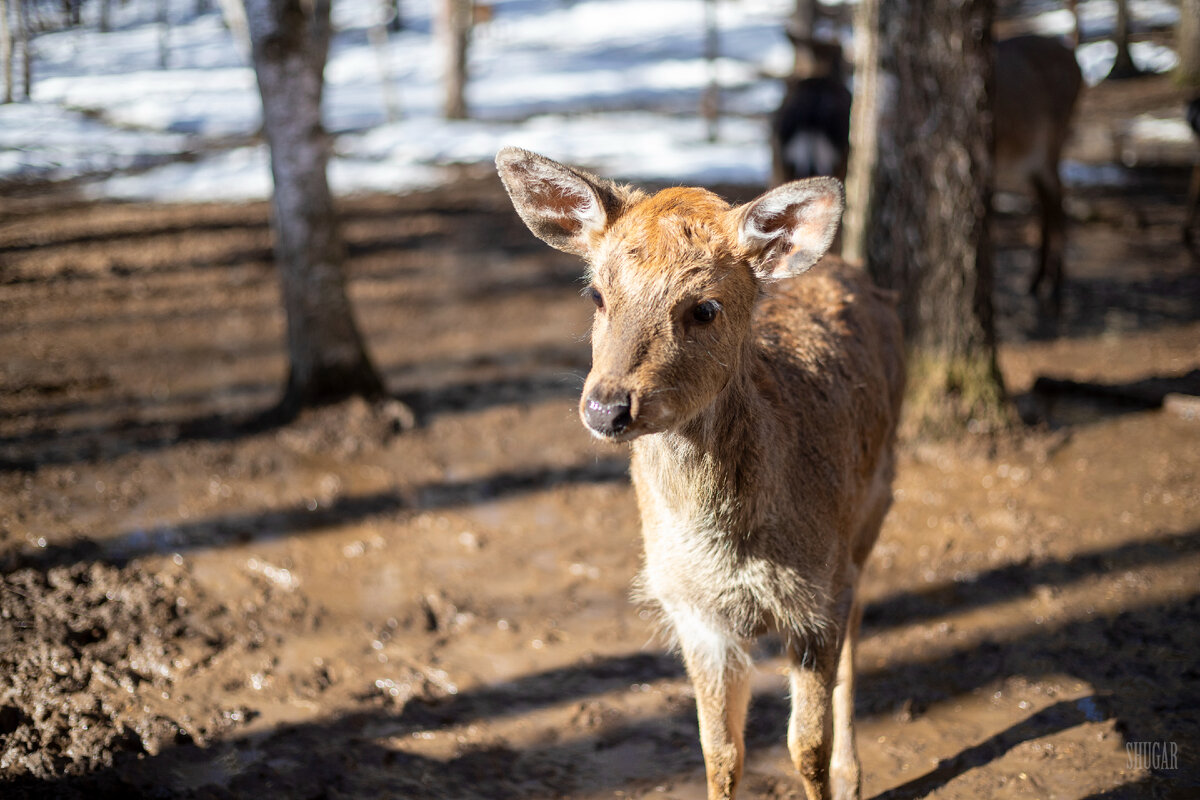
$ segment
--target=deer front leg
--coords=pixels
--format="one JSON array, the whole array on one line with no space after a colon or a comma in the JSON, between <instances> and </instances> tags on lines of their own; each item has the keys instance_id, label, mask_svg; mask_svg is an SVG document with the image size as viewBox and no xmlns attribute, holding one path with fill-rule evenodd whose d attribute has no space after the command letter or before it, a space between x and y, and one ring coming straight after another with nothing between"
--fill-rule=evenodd
<instances>
[{"instance_id":1,"label":"deer front leg","mask_svg":"<svg viewBox=\"0 0 1200 800\"><path fill-rule=\"evenodd\" d=\"M799 773L808 800L831 800L830 772L833 738L833 717L831 705L838 651L837 643L817 644L811 642L789 645L792 708L788 731L788 745L793 763Z\"/></svg>"},{"instance_id":2,"label":"deer front leg","mask_svg":"<svg viewBox=\"0 0 1200 800\"><path fill-rule=\"evenodd\" d=\"M688 641L681 631L684 660L695 691L701 744L705 762L708 796L709 800L732 800L742 774L744 761L744 729L750 694L750 666L740 645L736 643L721 643L715 647L712 641Z\"/></svg>"},{"instance_id":3,"label":"deer front leg","mask_svg":"<svg viewBox=\"0 0 1200 800\"><path fill-rule=\"evenodd\" d=\"M831 761L832 795L837 800L858 800L861 795L861 767L856 748L853 717L854 713L854 654L862 617L861 603L855 598L850 611L847 630L842 646L837 667L837 680L832 696L833 718L833 747Z\"/></svg>"}]
</instances>

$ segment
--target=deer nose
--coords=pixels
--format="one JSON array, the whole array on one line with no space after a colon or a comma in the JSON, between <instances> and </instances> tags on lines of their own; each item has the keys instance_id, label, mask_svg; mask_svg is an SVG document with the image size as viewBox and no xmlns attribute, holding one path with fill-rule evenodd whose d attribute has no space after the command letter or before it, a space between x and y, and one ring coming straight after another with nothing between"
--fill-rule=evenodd
<instances>
[{"instance_id":1,"label":"deer nose","mask_svg":"<svg viewBox=\"0 0 1200 800\"><path fill-rule=\"evenodd\" d=\"M594 395L588 398L584 405L584 419L588 426L594 431L602 435L611 436L622 433L632 423L631 405L630 398L627 394L608 403Z\"/></svg>"}]
</instances>

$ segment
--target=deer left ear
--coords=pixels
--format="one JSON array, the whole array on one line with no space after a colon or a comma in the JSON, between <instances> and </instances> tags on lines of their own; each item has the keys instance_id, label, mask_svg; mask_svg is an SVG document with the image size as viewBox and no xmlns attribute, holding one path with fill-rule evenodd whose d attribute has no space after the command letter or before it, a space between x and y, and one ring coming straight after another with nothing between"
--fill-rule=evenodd
<instances>
[{"instance_id":1,"label":"deer left ear","mask_svg":"<svg viewBox=\"0 0 1200 800\"><path fill-rule=\"evenodd\" d=\"M496 159L499 174L517 212L533 233L556 249L586 257L594 236L603 231L620 212L625 196L616 185L585 172L559 163L540 155L514 147L506 147L499 152Z\"/></svg>"},{"instance_id":2,"label":"deer left ear","mask_svg":"<svg viewBox=\"0 0 1200 800\"><path fill-rule=\"evenodd\" d=\"M747 251L756 274L763 280L776 280L801 274L816 264L832 244L844 207L844 194L841 182L831 177L817 177L787 183L734 210L737 223L739 245Z\"/></svg>"}]
</instances>

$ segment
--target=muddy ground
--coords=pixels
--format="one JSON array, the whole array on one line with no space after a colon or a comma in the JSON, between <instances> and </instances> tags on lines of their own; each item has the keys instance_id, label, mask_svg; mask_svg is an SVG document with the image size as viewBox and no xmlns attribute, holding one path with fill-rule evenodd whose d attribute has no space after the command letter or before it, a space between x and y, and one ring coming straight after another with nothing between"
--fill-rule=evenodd
<instances>
[{"instance_id":1,"label":"muddy ground","mask_svg":"<svg viewBox=\"0 0 1200 800\"><path fill-rule=\"evenodd\" d=\"M641 550L625 451L592 443L573 410L588 362L589 303L578 296L578 265L525 232L492 176L467 174L457 185L419 195L344 202L353 297L372 352L398 401L376 407L349 401L269 430L241 424L274 401L286 371L265 207L87 204L30 195L0 200L0 795L17 796L524 798L701 798L704 775L689 684L627 593ZM1060 323L1047 322L1021 290L1032 266L1027 217L1000 220L997 294L1003 373L1028 425L1010 435L942 443L903 442L896 504L864 581L867 605L857 708L866 797L1198 797L1200 786L1200 422L1161 400L1170 392L1200 394L1200 264L1178 244L1187 171L1180 166L1136 170L1127 186L1074 190L1066 311ZM749 723L747 797L799 798L784 746L786 699L780 659L764 642ZM1084 126L1139 103L1179 99L1159 81L1095 91L1084 106ZM1161 743L1158 761L1130 755L1143 742ZM741 200L756 187L724 187Z\"/></svg>"}]
</instances>

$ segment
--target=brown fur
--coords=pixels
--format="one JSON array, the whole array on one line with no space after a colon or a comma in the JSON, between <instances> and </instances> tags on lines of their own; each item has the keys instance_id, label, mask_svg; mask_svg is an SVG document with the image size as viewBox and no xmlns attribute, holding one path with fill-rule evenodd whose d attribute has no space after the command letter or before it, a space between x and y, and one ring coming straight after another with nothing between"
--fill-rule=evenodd
<instances>
[{"instance_id":1,"label":"brown fur","mask_svg":"<svg viewBox=\"0 0 1200 800\"><path fill-rule=\"evenodd\" d=\"M829 257L802 277L778 278L807 270L829 244L841 210L840 186L830 179L790 183L738 209L703 189L677 188L646 196L510 148L498 156L499 169L522 217L543 226L564 211L557 205L563 196L608 198L580 205L590 277L602 300L593 329L594 362L580 405L585 424L603 438L632 442L632 474L643 522L646 564L640 582L642 596L659 606L676 636L695 689L710 798L732 798L742 771L744 722L749 695L749 643L767 631L782 633L792 665L793 711L787 742L809 797L858 797L859 769L853 741L852 655L858 620L857 579L891 501L892 449L903 384L901 330L892 302L859 271ZM715 319L699 323L693 311L708 300L721 303ZM562 241L557 230L544 239ZM622 410L620 423L608 412Z\"/></svg>"},{"instance_id":2,"label":"brown fur","mask_svg":"<svg viewBox=\"0 0 1200 800\"><path fill-rule=\"evenodd\" d=\"M998 184L1032 189L1039 203L1041 234L1038 266L1029 286L1029 294L1035 294L1044 278L1050 280L1053 311L1061 310L1064 284L1065 216L1059 166L1062 150L1067 140L1074 109L1083 84L1082 75L1072 50L1055 39L1035 36L1021 36L997 42L994 110L995 128L994 140L996 176Z\"/></svg>"}]
</instances>

